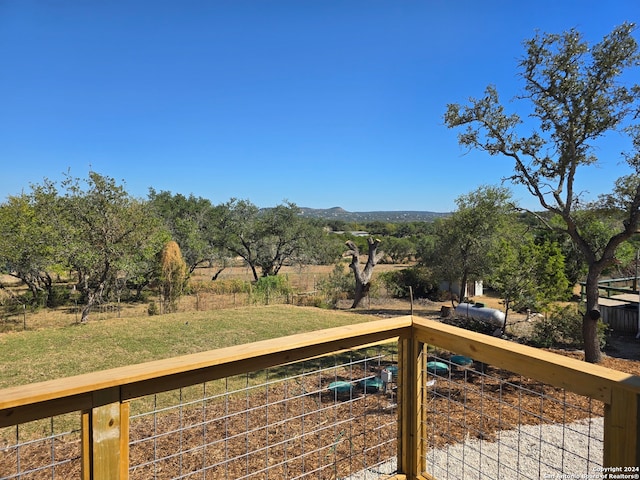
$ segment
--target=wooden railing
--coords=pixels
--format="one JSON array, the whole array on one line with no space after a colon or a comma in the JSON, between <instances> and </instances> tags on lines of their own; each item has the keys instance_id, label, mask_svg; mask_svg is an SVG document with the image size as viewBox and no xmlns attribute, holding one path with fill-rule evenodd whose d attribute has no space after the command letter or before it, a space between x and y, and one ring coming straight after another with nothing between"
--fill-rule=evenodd
<instances>
[{"instance_id":1,"label":"wooden railing","mask_svg":"<svg viewBox=\"0 0 640 480\"><path fill-rule=\"evenodd\" d=\"M423 396L425 351L429 344L476 359L605 403L604 467L640 465L640 378L555 354L420 318L405 316L269 340L63 379L0 390L0 428L71 412L80 412L82 419L82 479L128 479L129 401L138 397L289 363L391 339L398 339L399 392L398 399L398 473L394 478L428 478L424 454L425 446L420 432L424 424Z\"/></svg>"},{"instance_id":2,"label":"wooden railing","mask_svg":"<svg viewBox=\"0 0 640 480\"><path fill-rule=\"evenodd\" d=\"M624 278L603 279L598 282L599 291L603 291L602 298L612 298L613 295L622 294L639 294L638 277L622 277ZM581 299L584 301L586 293L586 282L580 282L581 292ZM622 285L624 286L617 286Z\"/></svg>"},{"instance_id":3,"label":"wooden railing","mask_svg":"<svg viewBox=\"0 0 640 480\"><path fill-rule=\"evenodd\" d=\"M465 355L471 356L478 361L487 363L560 388L604 402L604 446L603 459L604 467L627 467L640 465L640 377L620 372L565 356L468 331L461 332L458 328L431 321L414 318L412 333L413 341L422 348L427 344L433 345Z\"/></svg>"}]
</instances>

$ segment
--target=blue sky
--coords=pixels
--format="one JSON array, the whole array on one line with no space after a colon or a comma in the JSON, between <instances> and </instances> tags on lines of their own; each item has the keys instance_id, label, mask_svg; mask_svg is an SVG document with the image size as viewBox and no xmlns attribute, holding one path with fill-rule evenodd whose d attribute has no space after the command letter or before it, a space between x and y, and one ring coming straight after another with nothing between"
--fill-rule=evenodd
<instances>
[{"instance_id":1,"label":"blue sky","mask_svg":"<svg viewBox=\"0 0 640 480\"><path fill-rule=\"evenodd\" d=\"M304 207L325 208L340 206L351 211L392 210L455 210L454 199L484 184L497 184L513 170L510 160L464 151L442 121L446 105L481 95L486 85L495 84L505 102L521 91L516 64L523 54L522 42L540 32L559 32L575 27L594 43L624 21L640 21L640 5L637 0L441 1L360 1L302 0L292 1L0 0L0 201L48 178L57 182L68 169L73 176L85 178L90 169L123 182L130 194L146 199L149 188L208 198L215 204L234 198L246 199L263 208L288 200ZM600 148L601 164L579 176L580 187L594 195L608 190L623 170L618 153L629 146L615 135ZM524 190L514 189L514 195L524 207L538 206Z\"/></svg>"}]
</instances>

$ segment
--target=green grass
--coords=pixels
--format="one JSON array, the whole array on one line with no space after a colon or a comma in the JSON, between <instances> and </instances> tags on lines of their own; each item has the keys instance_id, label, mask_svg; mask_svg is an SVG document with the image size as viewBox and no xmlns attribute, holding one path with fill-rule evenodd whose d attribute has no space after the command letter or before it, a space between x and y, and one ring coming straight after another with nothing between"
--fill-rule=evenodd
<instances>
[{"instance_id":1,"label":"green grass","mask_svg":"<svg viewBox=\"0 0 640 480\"><path fill-rule=\"evenodd\" d=\"M156 316L134 317L90 322L86 324L13 333L0 334L0 388L21 385L149 361L204 351L303 332L368 321L378 319L359 314L302 307L277 305L262 307L251 307L203 312L193 312Z\"/></svg>"}]
</instances>

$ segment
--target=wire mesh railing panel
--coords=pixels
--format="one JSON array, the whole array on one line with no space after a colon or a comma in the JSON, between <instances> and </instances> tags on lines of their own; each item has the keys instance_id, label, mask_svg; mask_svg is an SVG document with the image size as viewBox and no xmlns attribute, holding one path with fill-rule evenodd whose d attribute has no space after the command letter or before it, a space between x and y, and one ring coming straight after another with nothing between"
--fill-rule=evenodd
<instances>
[{"instance_id":1,"label":"wire mesh railing panel","mask_svg":"<svg viewBox=\"0 0 640 480\"><path fill-rule=\"evenodd\" d=\"M426 472L439 480L454 479L477 479L481 480L559 478L564 474L578 475L575 478L601 471L603 446L603 403L479 362L467 357L442 351L429 351L425 364L423 392L424 406L423 441L426 446L425 458Z\"/></svg>"},{"instance_id":2,"label":"wire mesh railing panel","mask_svg":"<svg viewBox=\"0 0 640 480\"><path fill-rule=\"evenodd\" d=\"M394 473L397 447L396 383L397 377L397 343L379 345L213 381L180 390L142 398L132 402L130 426L130 479L169 478L227 479L258 478L272 479L321 478L385 478Z\"/></svg>"},{"instance_id":3,"label":"wire mesh railing panel","mask_svg":"<svg viewBox=\"0 0 640 480\"><path fill-rule=\"evenodd\" d=\"M80 478L81 466L80 413L73 415L65 415L0 429L0 478L5 479L35 480Z\"/></svg>"}]
</instances>

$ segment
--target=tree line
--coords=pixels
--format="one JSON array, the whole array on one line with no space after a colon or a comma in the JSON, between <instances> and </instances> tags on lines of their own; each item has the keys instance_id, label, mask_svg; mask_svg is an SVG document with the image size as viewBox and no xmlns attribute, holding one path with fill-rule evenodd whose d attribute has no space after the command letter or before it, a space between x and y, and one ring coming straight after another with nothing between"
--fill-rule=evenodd
<instances>
[{"instance_id":1,"label":"tree line","mask_svg":"<svg viewBox=\"0 0 640 480\"><path fill-rule=\"evenodd\" d=\"M176 246L184 264L185 279L199 267L206 266L214 269L213 279L239 259L248 267L255 282L261 277L278 275L284 265L332 264L340 259L345 250L344 241L350 239L361 244L367 240L351 236L348 230L362 226L327 222L303 217L295 204L286 202L271 208L259 208L248 200L232 199L217 206L205 198L150 189L147 199L135 198L127 192L124 184L92 170L85 180L67 175L59 184L46 180L19 195L10 196L0 206L0 272L17 278L27 286L32 304L44 297L49 307L57 302L56 278L71 278L83 306L82 321L86 321L92 308L98 303L131 296L138 300L147 287L160 288L163 279L168 279L162 268L170 268L167 258L175 258ZM403 226L375 223L370 224L376 234L389 235L393 232L402 238L389 236L389 261L406 261L415 255L412 240L428 229L418 221ZM335 234L335 227L347 229L341 235ZM167 247L172 240L175 247Z\"/></svg>"},{"instance_id":2,"label":"tree line","mask_svg":"<svg viewBox=\"0 0 640 480\"><path fill-rule=\"evenodd\" d=\"M0 204L0 271L21 280L28 288L31 303L44 297L51 307L57 302L57 278L70 279L82 305L81 321L86 322L93 307L105 301L141 299L145 290L159 291L168 302L176 299L197 267L207 267L213 270L211 281L215 281L224 269L240 260L247 266L255 282L262 277L277 276L284 265L334 264L342 271L350 257L355 282L353 307L368 293L373 267L378 261L408 265L404 270L382 274L380 280L394 296L408 297L410 286L415 297L446 298L440 288L441 283L465 285L470 281L482 280L503 298L507 315L510 310L543 310L553 301L570 299L573 286L587 275L590 265L567 236L546 226L562 224L558 215L524 212L513 199L509 189L502 186L483 186L456 199L457 208L451 214L431 222L386 223L377 221L358 225L303 217L295 203L287 202L262 210L247 200L232 199L216 206L204 198L150 189L147 199L133 198L121 183L92 171L85 180L68 176L58 185L46 180ZM581 213L589 224L589 239L594 244L605 244L612 232L621 228L622 220L619 216L606 217L586 209ZM631 276L640 240L635 236L616 249L616 262L603 272L613 276ZM368 237L351 236L350 229L367 230ZM345 288L344 274L334 282ZM365 267L359 270L360 251ZM542 224L538 219L542 214L547 219Z\"/></svg>"},{"instance_id":3,"label":"tree line","mask_svg":"<svg viewBox=\"0 0 640 480\"><path fill-rule=\"evenodd\" d=\"M201 265L213 266L220 272L236 258L241 258L249 266L255 281L261 276L277 275L286 261L310 264L331 261L339 255L336 241L326 241L326 236L319 226L300 217L295 204L287 203L263 211L248 201L234 199L216 206L206 199L151 190L147 201L135 198L113 179L91 171L86 179L67 177L58 185L48 180L32 187L30 192L10 197L0 207L0 271L20 279L28 288L34 301L42 294L51 301L55 298L54 288L57 277L70 276L83 304L82 321L86 321L92 308L107 299L119 298L127 291L134 290L138 298L144 289L157 284L162 275L163 248L173 240L179 247L187 275Z\"/></svg>"}]
</instances>

